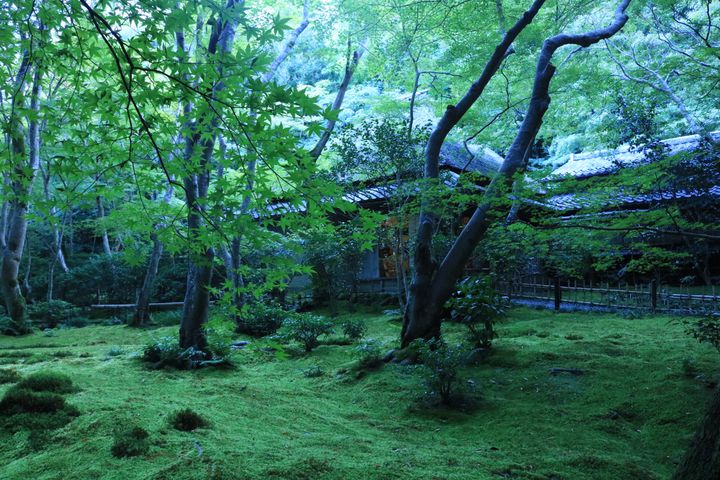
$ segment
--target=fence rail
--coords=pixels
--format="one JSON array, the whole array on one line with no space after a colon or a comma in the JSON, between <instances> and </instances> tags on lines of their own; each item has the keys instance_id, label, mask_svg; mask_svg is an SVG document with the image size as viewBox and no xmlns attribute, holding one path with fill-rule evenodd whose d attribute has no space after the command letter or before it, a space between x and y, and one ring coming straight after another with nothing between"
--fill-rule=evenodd
<instances>
[{"instance_id":1,"label":"fence rail","mask_svg":"<svg viewBox=\"0 0 720 480\"><path fill-rule=\"evenodd\" d=\"M524 300L535 301L538 306L545 306L558 309L566 307L574 307L593 309L630 310L646 310L659 312L689 314L707 314L720 312L720 286L704 287L696 287L664 285L651 282L647 284L612 284L603 282L598 284L580 281L562 281L537 275L517 277L514 281L498 284L498 289L511 300ZM361 280L358 286L358 293L392 295L397 294L397 281L393 277Z\"/></svg>"},{"instance_id":2,"label":"fence rail","mask_svg":"<svg viewBox=\"0 0 720 480\"><path fill-rule=\"evenodd\" d=\"M510 299L526 299L550 302L558 310L563 304L614 309L633 309L675 313L700 314L717 313L720 309L720 297L715 287L695 287L660 285L654 282L644 285L612 285L607 283L595 284L573 281L560 281L556 279L535 276L522 278L499 285L500 290Z\"/></svg>"}]
</instances>

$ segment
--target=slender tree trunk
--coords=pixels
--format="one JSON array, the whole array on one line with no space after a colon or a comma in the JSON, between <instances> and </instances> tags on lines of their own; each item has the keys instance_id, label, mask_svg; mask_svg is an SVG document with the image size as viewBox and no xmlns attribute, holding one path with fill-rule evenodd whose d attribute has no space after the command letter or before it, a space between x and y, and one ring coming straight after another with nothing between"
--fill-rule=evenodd
<instances>
[{"instance_id":1,"label":"slender tree trunk","mask_svg":"<svg viewBox=\"0 0 720 480\"><path fill-rule=\"evenodd\" d=\"M549 86L556 69L551 62L553 55L558 48L572 44L587 47L613 35L624 26L628 18L625 12L631 0L623 0L616 11L613 23L606 28L578 35L560 34L546 39L539 55L532 95L526 115L498 173L487 188L479 205L438 267L432 256L433 234L437 221L427 201L423 198L414 259L415 271L402 331L401 346L405 347L415 339L440 337L441 310L452 293L465 265L490 225L488 215L496 202L506 195L510 188L514 174L523 169L527 154L542 124L543 117L550 104ZM538 0L508 32L498 46L480 78L457 104L448 108L430 137L426 151L425 178L438 179L438 161L440 149L447 135L480 96L489 81L499 68L515 38L531 21L544 2Z\"/></svg>"},{"instance_id":2,"label":"slender tree trunk","mask_svg":"<svg viewBox=\"0 0 720 480\"><path fill-rule=\"evenodd\" d=\"M207 196L210 180L210 165L218 132L219 119L213 110L201 115L196 124L190 126L193 132L185 138L184 163L189 166L193 164L196 152L200 153L199 166L183 180L188 210L188 227L191 245L202 245L201 230L204 223L205 212L204 201ZM212 278L212 270L215 252L213 247L204 247L199 251L191 251L186 293L180 329L180 347L185 348L193 347L198 350L205 350L207 346L203 328L208 319L209 305L209 290ZM228 15L227 18L217 18L207 47L208 57L221 58L230 54L238 22L234 15ZM218 62L216 69L219 77L212 89L211 102L224 87L222 62ZM242 2L235 0L227 0L225 11L231 11ZM178 51L184 51L184 39L178 35ZM186 116L191 113L192 106L188 104L184 109Z\"/></svg>"},{"instance_id":3,"label":"slender tree trunk","mask_svg":"<svg viewBox=\"0 0 720 480\"><path fill-rule=\"evenodd\" d=\"M350 53L351 45L350 39L348 39L348 55L346 61L344 77L340 84L335 98L332 105L332 110L337 111L341 109L344 99L346 93L360 60L366 49L367 40L363 41L356 50ZM325 130L316 144L310 153L311 158L318 159L326 146L336 125L337 121L333 119L328 121Z\"/></svg>"},{"instance_id":4,"label":"slender tree trunk","mask_svg":"<svg viewBox=\"0 0 720 480\"><path fill-rule=\"evenodd\" d=\"M151 235L153 243L153 249L149 258L148 265L142 286L139 293L137 302L133 317L128 326L135 327L139 327L148 322L149 316L149 305L151 297L154 292L155 281L157 276L160 260L163 253L164 247L156 232Z\"/></svg>"},{"instance_id":5,"label":"slender tree trunk","mask_svg":"<svg viewBox=\"0 0 720 480\"><path fill-rule=\"evenodd\" d=\"M103 250L106 255L111 256L112 254L112 250L110 246L109 238L106 227L103 225L101 225L101 229ZM103 202L101 196L96 196L97 215L100 222L103 222L105 215L105 211Z\"/></svg>"},{"instance_id":6,"label":"slender tree trunk","mask_svg":"<svg viewBox=\"0 0 720 480\"><path fill-rule=\"evenodd\" d=\"M295 46L300 36L308 26L310 22L308 4L308 0L305 0L303 7L303 18L300 24L289 36L282 48L280 52L270 65L267 72L266 72L261 76L261 80L265 83L269 82L272 78L280 65L288 56Z\"/></svg>"},{"instance_id":7,"label":"slender tree trunk","mask_svg":"<svg viewBox=\"0 0 720 480\"><path fill-rule=\"evenodd\" d=\"M715 392L703 419L696 432L689 448L671 480L707 480L720 478L720 386Z\"/></svg>"}]
</instances>

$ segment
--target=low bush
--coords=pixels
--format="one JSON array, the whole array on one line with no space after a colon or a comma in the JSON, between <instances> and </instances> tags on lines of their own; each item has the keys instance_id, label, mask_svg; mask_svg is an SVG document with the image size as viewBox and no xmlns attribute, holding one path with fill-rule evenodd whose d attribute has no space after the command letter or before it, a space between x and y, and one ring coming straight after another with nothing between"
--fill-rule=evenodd
<instances>
[{"instance_id":1,"label":"low bush","mask_svg":"<svg viewBox=\"0 0 720 480\"><path fill-rule=\"evenodd\" d=\"M380 345L374 339L369 339L357 346L356 350L358 358L357 365L357 370L373 370L379 368L383 363L383 356Z\"/></svg>"},{"instance_id":2,"label":"low bush","mask_svg":"<svg viewBox=\"0 0 720 480\"><path fill-rule=\"evenodd\" d=\"M0 402L0 414L7 416L25 413L53 413L63 410L66 406L65 399L57 393L27 390L20 388L16 385L6 392Z\"/></svg>"},{"instance_id":3,"label":"low bush","mask_svg":"<svg viewBox=\"0 0 720 480\"><path fill-rule=\"evenodd\" d=\"M349 339L355 341L359 340L364 337L367 329L365 322L360 318L349 318L341 323L341 327L344 335Z\"/></svg>"},{"instance_id":4,"label":"low bush","mask_svg":"<svg viewBox=\"0 0 720 480\"><path fill-rule=\"evenodd\" d=\"M187 432L193 431L199 428L203 428L209 426L209 422L199 414L188 408L179 410L171 414L169 418L169 423L174 429Z\"/></svg>"},{"instance_id":5,"label":"low bush","mask_svg":"<svg viewBox=\"0 0 720 480\"><path fill-rule=\"evenodd\" d=\"M699 342L709 344L720 352L720 316L712 315L699 319L687 320L683 321L686 333L694 338Z\"/></svg>"},{"instance_id":6,"label":"low bush","mask_svg":"<svg viewBox=\"0 0 720 480\"><path fill-rule=\"evenodd\" d=\"M268 336L276 333L286 319L293 315L293 312L289 312L283 309L279 304L270 302L254 302L246 304L237 317L237 332L257 337Z\"/></svg>"},{"instance_id":7,"label":"low bush","mask_svg":"<svg viewBox=\"0 0 720 480\"><path fill-rule=\"evenodd\" d=\"M214 332L208 339L208 346L206 351L199 350L194 348L182 349L176 337L161 337L146 345L140 359L150 364L151 368L156 369L171 367L183 370L212 366L230 366L229 354L231 350L229 341L216 338Z\"/></svg>"},{"instance_id":8,"label":"low bush","mask_svg":"<svg viewBox=\"0 0 720 480\"><path fill-rule=\"evenodd\" d=\"M319 345L319 337L323 335L328 335L334 332L333 322L323 317L317 315L306 313L295 314L290 318L284 321L281 331L281 335L288 340L293 340L302 344L306 352L310 352Z\"/></svg>"},{"instance_id":9,"label":"low bush","mask_svg":"<svg viewBox=\"0 0 720 480\"><path fill-rule=\"evenodd\" d=\"M53 372L37 372L26 377L17 384L17 388L39 392L66 393L72 393L76 390L70 377L61 373Z\"/></svg>"},{"instance_id":10,"label":"low bush","mask_svg":"<svg viewBox=\"0 0 720 480\"><path fill-rule=\"evenodd\" d=\"M179 326L181 321L182 313L180 310L170 310L164 311L154 312L150 314L150 324L164 326ZM120 319L120 323L123 323Z\"/></svg>"},{"instance_id":11,"label":"low bush","mask_svg":"<svg viewBox=\"0 0 720 480\"><path fill-rule=\"evenodd\" d=\"M231 355L233 351L231 346L233 342L234 332L234 325L223 317L213 317L209 322L205 328L205 332L207 341L207 348L213 359L217 361L226 360L229 364Z\"/></svg>"},{"instance_id":12,"label":"low bush","mask_svg":"<svg viewBox=\"0 0 720 480\"><path fill-rule=\"evenodd\" d=\"M308 378L317 378L322 376L326 374L324 370L321 366L315 365L303 371L303 375Z\"/></svg>"},{"instance_id":13,"label":"low bush","mask_svg":"<svg viewBox=\"0 0 720 480\"><path fill-rule=\"evenodd\" d=\"M113 357L120 356L124 354L125 354L125 350L121 347L117 346L114 346L110 348L106 354L107 357Z\"/></svg>"},{"instance_id":14,"label":"low bush","mask_svg":"<svg viewBox=\"0 0 720 480\"><path fill-rule=\"evenodd\" d=\"M459 284L459 288L454 297L449 300L446 304L450 311L451 319L466 326L468 330L468 339L475 348L490 349L493 341L497 336L494 326L496 321L504 315L508 306L504 298L493 288L491 277L470 277Z\"/></svg>"},{"instance_id":15,"label":"low bush","mask_svg":"<svg viewBox=\"0 0 720 480\"><path fill-rule=\"evenodd\" d=\"M412 343L418 342L418 348L425 373L426 397L438 397L443 405L452 405L454 401L463 397L464 380L460 372L461 367L466 364L469 352L462 346L450 346L442 341L434 340L427 341L417 340Z\"/></svg>"},{"instance_id":16,"label":"low bush","mask_svg":"<svg viewBox=\"0 0 720 480\"><path fill-rule=\"evenodd\" d=\"M61 323L61 327L70 328L81 328L85 327L89 324L89 320L85 317L80 316L76 316L67 319Z\"/></svg>"},{"instance_id":17,"label":"low bush","mask_svg":"<svg viewBox=\"0 0 720 480\"><path fill-rule=\"evenodd\" d=\"M176 337L167 336L158 338L145 346L141 357L143 361L154 364L165 363L173 363L179 358L183 351L180 347Z\"/></svg>"},{"instance_id":18,"label":"low bush","mask_svg":"<svg viewBox=\"0 0 720 480\"><path fill-rule=\"evenodd\" d=\"M12 369L0 369L0 385L5 384L18 382L21 378L20 374L16 370Z\"/></svg>"},{"instance_id":19,"label":"low bush","mask_svg":"<svg viewBox=\"0 0 720 480\"><path fill-rule=\"evenodd\" d=\"M119 458L139 456L147 453L150 447L149 434L144 428L135 426L119 430L114 433L114 440L111 448L111 452L114 457Z\"/></svg>"},{"instance_id":20,"label":"low bush","mask_svg":"<svg viewBox=\"0 0 720 480\"><path fill-rule=\"evenodd\" d=\"M31 320L38 322L42 328L53 328L57 326L61 323L67 322L80 315L80 310L70 303L60 300L52 300L44 302L38 302L28 305L28 314Z\"/></svg>"}]
</instances>

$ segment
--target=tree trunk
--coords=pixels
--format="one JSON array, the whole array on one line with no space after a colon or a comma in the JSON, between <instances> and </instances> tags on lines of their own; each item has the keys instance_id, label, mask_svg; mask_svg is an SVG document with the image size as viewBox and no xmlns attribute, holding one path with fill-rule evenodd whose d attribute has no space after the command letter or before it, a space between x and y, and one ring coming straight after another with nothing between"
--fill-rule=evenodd
<instances>
[{"instance_id":1,"label":"tree trunk","mask_svg":"<svg viewBox=\"0 0 720 480\"><path fill-rule=\"evenodd\" d=\"M112 252L109 241L107 230L104 225L101 225L102 239L103 250L106 255L111 256ZM105 212L103 202L101 197L97 195L96 200L98 220L103 221L105 217Z\"/></svg>"},{"instance_id":2,"label":"tree trunk","mask_svg":"<svg viewBox=\"0 0 720 480\"><path fill-rule=\"evenodd\" d=\"M204 223L205 213L204 201L207 196L210 180L210 165L218 133L219 119L215 108L203 113L195 124L188 125L193 132L186 137L183 159L190 172L184 180L185 193L188 210L188 227L191 247L202 245L201 232ZM203 328L208 319L209 303L209 290L212 278L212 270L215 253L213 247L201 247L201 251L191 250L187 281L187 286L179 335L180 347L185 348L191 347L202 351L206 349L207 343ZM228 14L227 18L219 17L214 23L207 50L209 59L230 55L237 27L237 19ZM222 61L218 61L216 69L219 78L212 87L210 103L224 87ZM235 0L227 0L225 7L226 11L231 11L242 2ZM184 52L184 38L180 32L177 36L178 50ZM199 150L200 156L199 165L193 168L195 155ZM192 105L188 104L183 108L186 116L192 112Z\"/></svg>"},{"instance_id":3,"label":"tree trunk","mask_svg":"<svg viewBox=\"0 0 720 480\"><path fill-rule=\"evenodd\" d=\"M308 4L308 0L305 0L303 7L303 18L300 24L290 35L280 52L270 65L267 72L264 73L261 77L262 82L266 83L270 81L276 72L281 63L285 60L295 46L299 37L306 29L310 22Z\"/></svg>"},{"instance_id":4,"label":"tree trunk","mask_svg":"<svg viewBox=\"0 0 720 480\"><path fill-rule=\"evenodd\" d=\"M139 293L137 302L133 317L128 326L135 327L139 327L147 323L149 316L149 305L151 297L154 291L155 281L158 271L159 263L163 253L164 247L155 231L151 236L153 243L153 249L149 258L148 265L142 286Z\"/></svg>"},{"instance_id":5,"label":"tree trunk","mask_svg":"<svg viewBox=\"0 0 720 480\"><path fill-rule=\"evenodd\" d=\"M12 197L9 203L7 239L3 239L2 267L0 271L0 284L10 322L7 333L18 334L28 333L26 303L21 291L18 277L27 231L27 220L26 215L33 181L39 167L39 115L42 75L42 69L36 64L33 79L30 107L31 113L28 124L29 158L26 158L25 132L23 130L19 114L25 107L22 91L25 89L26 79L31 69L32 62L29 52L25 51L14 86L15 96L13 100L13 115L11 119L11 162L14 171L11 184L12 190Z\"/></svg>"},{"instance_id":6,"label":"tree trunk","mask_svg":"<svg viewBox=\"0 0 720 480\"><path fill-rule=\"evenodd\" d=\"M332 105L332 110L337 111L341 109L347 90L360 60L366 49L367 40L363 41L356 50L350 53L351 46L350 39L348 39L348 56L346 60L345 71L343 79L340 84L335 98ZM318 141L310 153L311 157L317 160L320 156L327 144L334 129L337 122L336 120L329 120L323 133Z\"/></svg>"},{"instance_id":7,"label":"tree trunk","mask_svg":"<svg viewBox=\"0 0 720 480\"><path fill-rule=\"evenodd\" d=\"M426 199L422 200L414 261L415 270L402 330L401 347L405 347L412 341L419 338L429 339L440 336L441 310L452 293L465 265L490 225L488 216L494 204L509 192L514 174L523 170L527 154L541 126L544 115L550 104L549 86L556 69L551 62L553 55L558 48L572 44L587 47L613 35L623 27L628 18L625 12L631 0L623 0L616 11L613 23L604 29L576 35L560 34L546 39L539 55L532 95L526 115L498 173L487 188L479 205L439 266L432 257L433 234L437 220ZM523 16L506 34L486 66L480 78L455 106L449 106L430 137L426 151L425 177L437 181L439 175L438 160L441 147L448 134L480 96L486 86L499 68L515 38L532 20L544 2L537 0Z\"/></svg>"},{"instance_id":8,"label":"tree trunk","mask_svg":"<svg viewBox=\"0 0 720 480\"><path fill-rule=\"evenodd\" d=\"M699 426L690 446L671 480L707 480L720 478L720 386L715 392L702 422Z\"/></svg>"}]
</instances>

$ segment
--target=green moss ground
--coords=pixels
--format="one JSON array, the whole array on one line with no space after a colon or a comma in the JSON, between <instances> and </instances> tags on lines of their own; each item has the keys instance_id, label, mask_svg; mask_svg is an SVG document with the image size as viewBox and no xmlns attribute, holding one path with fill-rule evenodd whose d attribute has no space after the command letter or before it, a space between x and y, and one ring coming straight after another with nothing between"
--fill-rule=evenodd
<instances>
[{"instance_id":1,"label":"green moss ground","mask_svg":"<svg viewBox=\"0 0 720 480\"><path fill-rule=\"evenodd\" d=\"M685 447L712 391L700 380L684 375L682 359L691 358L706 377L713 377L720 357L711 348L696 344L666 317L629 320L609 315L548 312L516 308L502 324L495 354L484 364L465 372L478 386L479 400L471 411L423 408L416 400L422 390L419 372L393 363L358 380L336 373L353 362L354 346L323 345L309 355L294 354L283 360L257 351L238 352L234 370L147 371L136 357L150 338L176 333L174 327L134 330L120 326L100 326L56 331L50 338L41 333L19 339L0 337L0 368L13 368L23 375L44 369L70 374L81 391L66 396L82 415L53 433L46 448L33 450L25 433L0 432L0 479L17 479L445 479L568 479L636 480L668 478ZM133 423L149 430L153 447L145 457L114 459L110 453L114 428ZM212 423L211 427L187 433L169 428L167 414L186 406L198 411ZM369 336L386 343L389 349L396 341L400 326L385 315L359 313L369 322ZM550 367L572 367L587 370L586 376L549 376ZM327 373L308 379L302 372L317 365ZM455 325L449 325L446 332L451 339L462 331ZM0 394L11 387L0 384Z\"/></svg>"}]
</instances>

